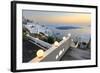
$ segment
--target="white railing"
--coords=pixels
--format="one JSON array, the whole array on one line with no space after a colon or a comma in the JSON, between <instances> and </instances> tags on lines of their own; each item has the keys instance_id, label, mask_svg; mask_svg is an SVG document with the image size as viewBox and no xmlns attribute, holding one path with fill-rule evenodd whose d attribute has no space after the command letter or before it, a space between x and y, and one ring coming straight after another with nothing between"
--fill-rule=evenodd
<instances>
[{"instance_id":1,"label":"white railing","mask_svg":"<svg viewBox=\"0 0 100 73\"><path fill-rule=\"evenodd\" d=\"M38 39L39 38L35 38L29 35L25 35L28 37L32 40L41 45L47 48L50 48L52 45L43 41Z\"/></svg>"},{"instance_id":2,"label":"white railing","mask_svg":"<svg viewBox=\"0 0 100 73\"><path fill-rule=\"evenodd\" d=\"M52 45L52 47L48 49L48 50L44 52L44 56L41 58L36 57L31 60L30 62L32 63L44 61L56 61L61 59L61 58L69 48L71 43L71 36L69 36L65 39L63 39L60 43L59 41L59 46L56 47L55 45Z\"/></svg>"}]
</instances>

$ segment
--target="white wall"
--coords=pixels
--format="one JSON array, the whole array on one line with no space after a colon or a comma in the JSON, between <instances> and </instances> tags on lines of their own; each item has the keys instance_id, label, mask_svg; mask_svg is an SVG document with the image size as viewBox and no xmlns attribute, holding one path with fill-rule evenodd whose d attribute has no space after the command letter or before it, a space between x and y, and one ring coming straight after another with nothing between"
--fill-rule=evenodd
<instances>
[{"instance_id":1,"label":"white wall","mask_svg":"<svg viewBox=\"0 0 100 73\"><path fill-rule=\"evenodd\" d=\"M10 70L10 1L12 0L0 0L0 73L11 73ZM46 71L42 71L34 72L35 73L53 73L51 72L58 73L56 72L61 73L98 73L100 72L100 68L99 70L100 67L97 68L88 68L74 69L59 70ZM86 5L84 4L88 5L86 4L91 5L99 5L100 8L100 0L32 0L34 1L49 2L59 3L74 4L82 4ZM98 49L99 53L100 51L100 45ZM99 60L100 62L100 58L99 56ZM100 36L100 35L99 33L99 38ZM100 40L100 38L99 39L97 40ZM100 57L100 52L99 55ZM100 9L99 12L100 13ZM98 15L100 16L100 14ZM31 73L33 73L32 71ZM100 25L99 26L100 28ZM99 30L100 32L100 29Z\"/></svg>"}]
</instances>

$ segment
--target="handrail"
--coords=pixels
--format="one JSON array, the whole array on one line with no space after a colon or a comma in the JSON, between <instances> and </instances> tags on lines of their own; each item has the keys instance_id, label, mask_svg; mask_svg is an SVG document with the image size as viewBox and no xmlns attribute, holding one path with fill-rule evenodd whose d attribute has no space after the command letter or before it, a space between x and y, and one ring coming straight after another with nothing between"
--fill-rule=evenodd
<instances>
[{"instance_id":1,"label":"handrail","mask_svg":"<svg viewBox=\"0 0 100 73\"><path fill-rule=\"evenodd\" d=\"M60 43L59 41L59 46L57 47L56 48L53 44L52 47L48 49L48 50L44 52L44 56L41 58L36 57L31 60L30 62L35 63L35 62L39 62L43 60L49 55L57 49L63 44L67 42L67 40L71 39L70 36L68 37L64 40L63 39ZM69 43L69 42L68 41L68 43ZM62 49L62 48L61 47L61 49Z\"/></svg>"},{"instance_id":2,"label":"handrail","mask_svg":"<svg viewBox=\"0 0 100 73\"><path fill-rule=\"evenodd\" d=\"M52 45L43 41L33 37L29 35L25 35L28 37L32 40L39 44L42 44L40 45L48 48L50 48Z\"/></svg>"}]
</instances>

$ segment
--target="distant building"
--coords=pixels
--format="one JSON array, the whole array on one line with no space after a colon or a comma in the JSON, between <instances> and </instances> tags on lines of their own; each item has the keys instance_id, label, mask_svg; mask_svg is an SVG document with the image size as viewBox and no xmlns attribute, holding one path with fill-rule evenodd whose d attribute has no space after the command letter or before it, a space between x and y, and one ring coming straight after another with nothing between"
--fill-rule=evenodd
<instances>
[{"instance_id":1,"label":"distant building","mask_svg":"<svg viewBox=\"0 0 100 73\"><path fill-rule=\"evenodd\" d=\"M27 22L27 24L23 26L26 28L31 32L29 33L38 33L42 32L43 33L47 36L52 35L52 31L48 29L45 25L36 23L37 24L33 23Z\"/></svg>"}]
</instances>

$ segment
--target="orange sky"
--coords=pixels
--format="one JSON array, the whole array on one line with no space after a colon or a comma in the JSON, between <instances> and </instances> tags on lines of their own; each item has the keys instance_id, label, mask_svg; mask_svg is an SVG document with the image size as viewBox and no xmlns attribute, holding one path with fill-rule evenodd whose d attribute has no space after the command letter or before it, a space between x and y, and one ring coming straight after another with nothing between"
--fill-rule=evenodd
<instances>
[{"instance_id":1,"label":"orange sky","mask_svg":"<svg viewBox=\"0 0 100 73\"><path fill-rule=\"evenodd\" d=\"M71 15L67 16L69 15L61 16L42 16L36 17L42 21L52 22L57 23L63 23L76 24L90 24L91 22L91 18L90 14L74 14L76 15Z\"/></svg>"},{"instance_id":2,"label":"orange sky","mask_svg":"<svg viewBox=\"0 0 100 73\"><path fill-rule=\"evenodd\" d=\"M91 14L89 13L85 13L79 12L81 13L77 12L50 12L46 11L48 12L42 11L29 11L27 10L23 12L23 14L25 17L30 19L36 22L41 22L39 23L43 22L46 23L44 22L49 23L57 23L70 24L91 24Z\"/></svg>"}]
</instances>

